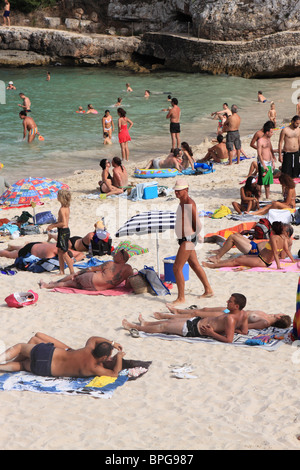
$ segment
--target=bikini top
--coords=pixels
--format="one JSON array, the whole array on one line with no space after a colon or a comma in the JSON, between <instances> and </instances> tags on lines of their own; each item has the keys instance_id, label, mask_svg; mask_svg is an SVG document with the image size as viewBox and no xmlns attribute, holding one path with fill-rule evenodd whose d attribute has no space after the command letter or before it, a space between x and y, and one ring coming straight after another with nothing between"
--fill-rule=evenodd
<instances>
[{"instance_id":1,"label":"bikini top","mask_svg":"<svg viewBox=\"0 0 300 470\"><path fill-rule=\"evenodd\" d=\"M272 251L272 248L270 243L268 241L265 246L265 250L266 248L267 250ZM277 249L277 252L279 252L283 251L283 248L279 249Z\"/></svg>"}]
</instances>

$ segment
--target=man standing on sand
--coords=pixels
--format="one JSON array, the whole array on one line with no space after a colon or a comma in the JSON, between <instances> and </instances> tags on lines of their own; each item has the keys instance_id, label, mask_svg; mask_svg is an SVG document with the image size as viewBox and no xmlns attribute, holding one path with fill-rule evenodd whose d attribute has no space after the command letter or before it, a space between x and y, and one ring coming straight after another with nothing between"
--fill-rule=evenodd
<instances>
[{"instance_id":1,"label":"man standing on sand","mask_svg":"<svg viewBox=\"0 0 300 470\"><path fill-rule=\"evenodd\" d=\"M5 0L5 3L3 16L4 26L10 26L10 2L9 4L8 0Z\"/></svg>"},{"instance_id":2,"label":"man standing on sand","mask_svg":"<svg viewBox=\"0 0 300 470\"><path fill-rule=\"evenodd\" d=\"M175 148L179 148L181 147L180 142L180 115L181 111L178 105L178 101L176 98L172 98L171 103L172 108L169 111L166 117L166 119L170 119L170 128L172 147L171 152L173 152Z\"/></svg>"},{"instance_id":3,"label":"man standing on sand","mask_svg":"<svg viewBox=\"0 0 300 470\"><path fill-rule=\"evenodd\" d=\"M125 354L122 349L121 345L103 338L94 336L88 339L84 347L77 350L71 348L56 339L42 333L38 333L27 342L29 343L19 343L11 347L0 355L0 370L8 372L28 371L36 375L47 377L79 377L102 376L117 377L122 368L122 360ZM114 348L117 349L116 355L111 357Z\"/></svg>"},{"instance_id":4,"label":"man standing on sand","mask_svg":"<svg viewBox=\"0 0 300 470\"><path fill-rule=\"evenodd\" d=\"M273 182L273 170L275 167L275 162L276 160L271 142L271 138L273 134L274 123L271 125L269 121L264 124L263 129L264 134L263 137L259 138L257 142L258 164L258 179L257 184L261 193L262 184L265 188L265 194L267 200L270 196L270 186Z\"/></svg>"},{"instance_id":5,"label":"man standing on sand","mask_svg":"<svg viewBox=\"0 0 300 470\"><path fill-rule=\"evenodd\" d=\"M190 319L180 318L171 319L152 322L145 322L141 314L139 317L140 325L133 324L124 319L121 325L126 329L130 330L131 328L148 333L174 334L185 337L195 337L208 336L216 340L226 343L232 343L235 332L245 335L248 333L248 317L243 309L246 304L246 299L243 294L233 293L227 302L227 308L230 313L223 313L216 317L210 317L206 318L196 317Z\"/></svg>"},{"instance_id":6,"label":"man standing on sand","mask_svg":"<svg viewBox=\"0 0 300 470\"><path fill-rule=\"evenodd\" d=\"M281 172L289 175L290 177L295 178L299 177L300 171L300 165L299 161L300 153L299 149L300 147L300 116L296 115L292 118L291 124L283 129L280 134L278 148L279 156L279 160L282 164Z\"/></svg>"},{"instance_id":7,"label":"man standing on sand","mask_svg":"<svg viewBox=\"0 0 300 470\"><path fill-rule=\"evenodd\" d=\"M173 305L185 302L185 283L184 276L182 271L185 263L187 262L195 273L204 286L205 291L201 297L209 297L213 296L213 291L208 281L204 270L199 263L197 257L195 250L201 228L201 225L195 202L190 197L188 193L189 187L184 178L179 178L176 183L174 188L176 197L180 200L176 215L176 219L175 232L178 239L179 248L176 257L173 267L174 274L178 290L178 294L177 298L173 303Z\"/></svg>"},{"instance_id":8,"label":"man standing on sand","mask_svg":"<svg viewBox=\"0 0 300 470\"><path fill-rule=\"evenodd\" d=\"M229 153L229 165L231 165L233 160L234 152L234 148L236 149L237 157L237 164L239 164L240 160L241 143L239 131L241 120L240 116L237 113L238 109L236 105L232 105L231 109L232 115L228 117L226 121L223 126L223 132L227 132L226 139L226 146Z\"/></svg>"},{"instance_id":9,"label":"man standing on sand","mask_svg":"<svg viewBox=\"0 0 300 470\"><path fill-rule=\"evenodd\" d=\"M35 138L35 137L38 133L38 129L36 124L33 118L27 116L27 112L23 110L19 113L19 117L23 120L23 131L24 129L23 136L23 140L27 139L26 138L27 130L28 132L28 143L32 143Z\"/></svg>"},{"instance_id":10,"label":"man standing on sand","mask_svg":"<svg viewBox=\"0 0 300 470\"><path fill-rule=\"evenodd\" d=\"M102 291L116 287L124 281L128 281L128 279L133 273L132 267L126 264L129 258L128 254L125 250L121 250L114 256L113 261L107 261L99 266L91 267L82 270L73 275L69 275L62 279L55 282L46 283L42 281L39 282L41 288L51 289L55 288L66 287L92 291Z\"/></svg>"}]
</instances>

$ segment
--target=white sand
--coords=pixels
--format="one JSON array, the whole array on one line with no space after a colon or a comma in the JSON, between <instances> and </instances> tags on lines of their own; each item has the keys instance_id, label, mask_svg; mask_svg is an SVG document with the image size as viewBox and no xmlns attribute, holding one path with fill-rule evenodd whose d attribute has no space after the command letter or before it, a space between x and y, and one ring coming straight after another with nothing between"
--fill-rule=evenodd
<instances>
[{"instance_id":1,"label":"white sand","mask_svg":"<svg viewBox=\"0 0 300 470\"><path fill-rule=\"evenodd\" d=\"M124 317L135 323L139 314L150 320L154 311L166 312L165 303L176 298L177 289L175 283L170 297L154 297L149 294L112 297L63 294L38 289L39 279L58 279L56 274L35 274L19 272L13 277L1 275L1 339L6 347L19 342L27 342L35 332L41 331L60 339L74 348L82 347L90 336L97 335L116 340L123 345L127 358L154 361L146 375L117 389L111 400L94 399L84 396L66 396L35 394L28 392L2 392L0 443L1 449L107 449L111 450L170 449L299 449L300 444L296 437L300 433L299 414L299 365L293 362L294 347L283 343L277 351L269 352L255 348L240 348L223 344L210 345L163 341L154 338L134 339L120 326ZM298 273L221 272L206 269L215 296L205 300L196 297L203 292L202 286L190 269L190 279L186 284L186 305L213 306L224 305L232 292L240 292L246 295L249 309L262 309L268 313L284 312L294 318ZM72 191L70 228L73 235L86 235L100 215L104 215L115 246L119 243L114 234L121 221L137 212L155 208L176 208L178 203L175 199L168 202L163 198L139 202L129 202L119 211L119 199L92 200L81 197L95 191L100 174L92 171L86 171L65 179ZM231 208L232 200L239 200L240 181L246 177L251 160L232 166L216 165L214 174L188 177L191 195L201 209L215 211L222 203ZM3 300L10 293L29 289L38 291L39 299L37 305L21 309L9 309ZM156 266L155 239L135 238L137 243L150 249L150 253L132 258L130 262L133 267ZM160 268L163 273L163 257L177 254L177 243L172 232L160 236ZM197 379L178 379L171 377L169 365L191 362ZM203 234L236 225L235 220L204 218L203 223ZM46 241L46 234L28 236L13 242ZM205 244L198 252L198 260L204 260L209 249L215 249L217 245ZM56 215L60 204L55 200L36 210L50 210ZM1 211L1 216L10 218L22 212L18 210ZM280 185L272 185L272 200L280 197ZM175 178L159 180L159 184L173 187ZM206 143L195 149L195 157L202 156ZM247 138L242 147L253 155ZM292 252L296 256L300 244L295 240ZM134 166L129 161L128 170L132 175ZM9 264L8 260L1 258L1 265ZM300 234L300 228L295 226L295 233Z\"/></svg>"}]
</instances>

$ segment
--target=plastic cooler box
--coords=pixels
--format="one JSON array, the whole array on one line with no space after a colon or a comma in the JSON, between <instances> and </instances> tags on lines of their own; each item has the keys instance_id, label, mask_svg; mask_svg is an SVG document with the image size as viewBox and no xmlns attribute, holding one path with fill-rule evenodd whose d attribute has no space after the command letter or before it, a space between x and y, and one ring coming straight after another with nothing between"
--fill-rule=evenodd
<instances>
[{"instance_id":1,"label":"plastic cooler box","mask_svg":"<svg viewBox=\"0 0 300 470\"><path fill-rule=\"evenodd\" d=\"M177 256L173 256L165 258L164 259L164 271L165 281L168 282L176 283L176 281L173 269L173 265L175 261L176 257ZM184 278L185 282L189 280L189 264L186 262L184 266L182 271Z\"/></svg>"},{"instance_id":2,"label":"plastic cooler box","mask_svg":"<svg viewBox=\"0 0 300 470\"><path fill-rule=\"evenodd\" d=\"M154 183L153 185L145 187L144 190L143 195L143 199L150 199L157 198L158 196L158 188L157 183Z\"/></svg>"}]
</instances>

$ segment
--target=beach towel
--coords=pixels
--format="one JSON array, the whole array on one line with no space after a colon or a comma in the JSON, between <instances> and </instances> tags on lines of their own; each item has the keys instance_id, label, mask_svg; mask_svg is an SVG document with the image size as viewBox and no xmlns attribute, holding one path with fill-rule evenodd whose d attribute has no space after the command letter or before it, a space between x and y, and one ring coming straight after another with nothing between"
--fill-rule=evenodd
<instances>
[{"instance_id":1,"label":"beach towel","mask_svg":"<svg viewBox=\"0 0 300 470\"><path fill-rule=\"evenodd\" d=\"M208 237L221 236L225 238L223 239L227 239L231 234L236 233L240 233L244 231L252 230L255 226L257 222L246 222L238 224L232 227L227 228L213 233L209 233L205 235L204 240L210 238Z\"/></svg>"},{"instance_id":2,"label":"beach towel","mask_svg":"<svg viewBox=\"0 0 300 470\"><path fill-rule=\"evenodd\" d=\"M299 278L297 291L296 300L296 312L294 316L293 322L292 339L295 340L300 340L300 276Z\"/></svg>"},{"instance_id":3,"label":"beach towel","mask_svg":"<svg viewBox=\"0 0 300 470\"><path fill-rule=\"evenodd\" d=\"M133 367L124 368L120 373L118 377L110 377L106 376L98 377L81 378L57 377L45 377L37 376L28 372L23 372L6 373L0 376L0 391L29 391L38 393L42 393L66 395L83 395L95 398L103 398L107 399L111 398L118 387L122 386L128 381L137 379L146 373L152 362L123 360L123 367L126 367L126 363Z\"/></svg>"},{"instance_id":4,"label":"beach towel","mask_svg":"<svg viewBox=\"0 0 300 470\"><path fill-rule=\"evenodd\" d=\"M274 260L270 267L255 267L251 268L249 267L241 266L242 270L246 270L246 271L250 270L254 272L284 272L282 273L291 272L300 272L300 258L295 258L296 262L294 263L288 258L285 259L280 261L280 262L281 269L279 271ZM216 268L220 271L233 271L237 270L240 272L239 268L235 267L224 267L220 268Z\"/></svg>"},{"instance_id":5,"label":"beach towel","mask_svg":"<svg viewBox=\"0 0 300 470\"><path fill-rule=\"evenodd\" d=\"M283 340L278 338L286 337L291 333L291 328L282 329L270 327L263 330L259 330L249 329L248 335L235 334L234 338L232 343L224 343L216 340L210 337L185 337L176 335L172 335L159 333L145 333L140 331L139 333L141 338L155 338L163 340L176 341L180 341L192 343L198 343L230 345L241 347L258 347L263 349L267 351L275 351L283 342ZM266 336L267 334L271 339L267 342L263 342L255 344L247 344L247 341L252 339L256 337L262 333Z\"/></svg>"},{"instance_id":6,"label":"beach towel","mask_svg":"<svg viewBox=\"0 0 300 470\"><path fill-rule=\"evenodd\" d=\"M250 160L251 159L256 157L254 156L250 157L246 157L243 155L240 156L240 161L246 160ZM229 159L227 159L223 162L213 162L216 164L223 164L227 165L229 161ZM237 162L237 157L236 157L232 159L233 164L234 163Z\"/></svg>"},{"instance_id":7,"label":"beach towel","mask_svg":"<svg viewBox=\"0 0 300 470\"><path fill-rule=\"evenodd\" d=\"M120 285L114 288L101 291L92 291L74 288L68 287L57 287L50 290L53 292L58 292L67 294L72 293L72 294L93 295L115 296L117 296L134 293L131 287L125 287L125 281L123 281Z\"/></svg>"}]
</instances>

